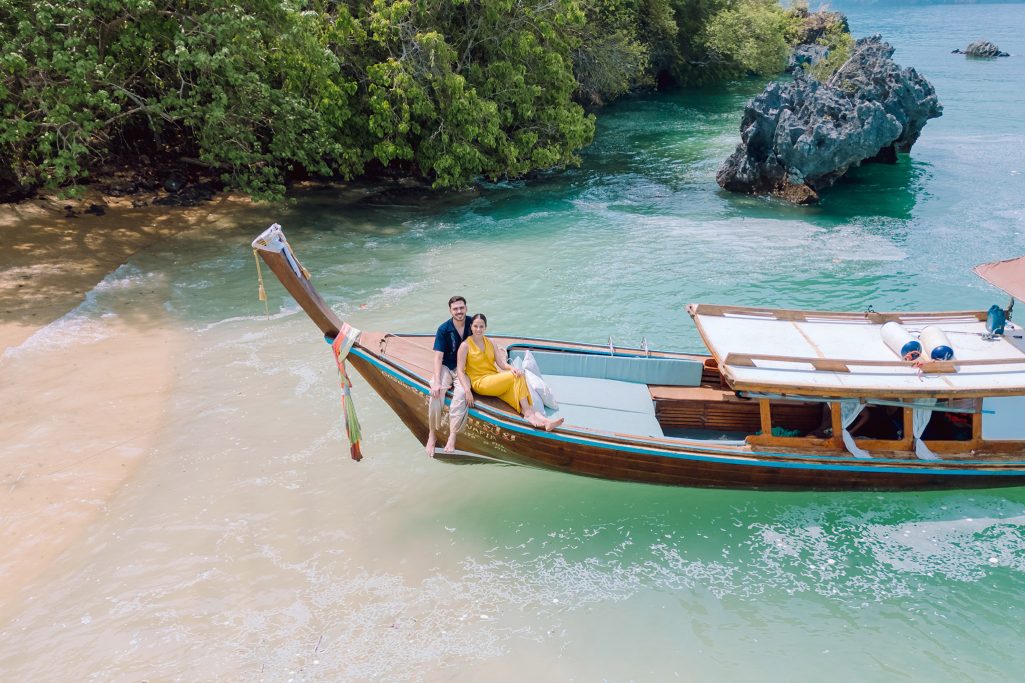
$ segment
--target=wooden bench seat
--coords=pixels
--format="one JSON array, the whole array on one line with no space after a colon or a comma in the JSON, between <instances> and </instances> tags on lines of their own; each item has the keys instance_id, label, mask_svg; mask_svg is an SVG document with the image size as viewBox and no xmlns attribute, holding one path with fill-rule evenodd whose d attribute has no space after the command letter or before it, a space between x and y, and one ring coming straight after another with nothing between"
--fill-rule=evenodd
<instances>
[{"instance_id":1,"label":"wooden bench seat","mask_svg":"<svg viewBox=\"0 0 1025 683\"><path fill-rule=\"evenodd\" d=\"M687 387L651 385L649 392L655 404L655 414L663 428L722 430L726 432L743 432L754 434L761 429L759 401L740 398L732 391L709 387ZM817 426L821 417L821 404L795 401L773 401L773 424L809 431Z\"/></svg>"}]
</instances>

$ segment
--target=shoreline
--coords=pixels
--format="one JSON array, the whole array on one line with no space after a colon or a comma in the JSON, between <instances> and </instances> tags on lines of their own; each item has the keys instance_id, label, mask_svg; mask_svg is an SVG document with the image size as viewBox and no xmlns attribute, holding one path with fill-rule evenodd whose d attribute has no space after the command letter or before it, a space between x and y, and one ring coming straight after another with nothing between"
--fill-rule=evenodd
<instances>
[{"instance_id":1,"label":"shoreline","mask_svg":"<svg viewBox=\"0 0 1025 683\"><path fill-rule=\"evenodd\" d=\"M54 349L45 336L38 345L24 342L76 309L102 280L136 254L178 234L206 226L216 230L219 215L231 211L230 221L239 218L251 202L225 194L218 199L193 208L118 206L105 215L58 216L52 207L29 201L0 210L0 236L5 246L0 266L0 401L6 406L0 450L0 518L6 520L0 538L0 622L5 621L28 594L28 589L106 508L107 504L150 452L155 438L166 422L179 362L186 349L185 335L174 328L158 305L147 306L145 300L130 303L141 314L128 321L118 315L104 316L102 338L60 342ZM159 302L167 283L141 296Z\"/></svg>"},{"instance_id":2,"label":"shoreline","mask_svg":"<svg viewBox=\"0 0 1025 683\"><path fill-rule=\"evenodd\" d=\"M202 220L227 207L252 205L248 199L226 194L215 200L194 207L132 206L130 200L105 204L111 211L103 214L63 213L53 199L32 200L0 208L0 240L5 246L0 259L0 355L8 348L17 347L33 334L77 307L89 291L133 255L167 238L199 227ZM78 207L85 205L91 199L82 199Z\"/></svg>"}]
</instances>

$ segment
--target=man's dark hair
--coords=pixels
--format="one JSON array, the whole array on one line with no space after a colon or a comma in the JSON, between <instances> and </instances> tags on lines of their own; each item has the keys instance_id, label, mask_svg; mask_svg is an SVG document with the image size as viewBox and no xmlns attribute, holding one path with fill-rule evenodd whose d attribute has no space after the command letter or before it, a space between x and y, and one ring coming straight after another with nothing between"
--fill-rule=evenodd
<instances>
[{"instance_id":1,"label":"man's dark hair","mask_svg":"<svg viewBox=\"0 0 1025 683\"><path fill-rule=\"evenodd\" d=\"M465 305L467 300L463 297L458 295L450 298L448 302L449 308L454 303L458 301L462 301Z\"/></svg>"}]
</instances>

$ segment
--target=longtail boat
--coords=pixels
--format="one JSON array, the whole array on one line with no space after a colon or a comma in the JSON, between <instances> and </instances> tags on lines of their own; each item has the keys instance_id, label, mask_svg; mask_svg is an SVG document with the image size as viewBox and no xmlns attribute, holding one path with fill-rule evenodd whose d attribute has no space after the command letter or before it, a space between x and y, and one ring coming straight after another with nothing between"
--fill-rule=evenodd
<instances>
[{"instance_id":1,"label":"longtail boat","mask_svg":"<svg viewBox=\"0 0 1025 683\"><path fill-rule=\"evenodd\" d=\"M978 266L974 271L1013 297L1007 310L940 312L823 312L696 304L686 308L710 354L702 355L508 336L488 336L513 359L530 351L557 398L564 425L551 432L535 428L498 399L479 395L457 440L457 451L499 461L612 480L701 487L830 490L888 490L995 487L1025 485L1025 330L1009 321L1014 298L1025 299L1025 259L1021 258ZM350 362L422 444L428 439L427 404L433 360L433 335L359 331L339 319L317 292L276 223L255 239L252 247L335 348L345 387L345 361ZM889 418L889 431L859 438L856 426L861 412Z\"/></svg>"}]
</instances>

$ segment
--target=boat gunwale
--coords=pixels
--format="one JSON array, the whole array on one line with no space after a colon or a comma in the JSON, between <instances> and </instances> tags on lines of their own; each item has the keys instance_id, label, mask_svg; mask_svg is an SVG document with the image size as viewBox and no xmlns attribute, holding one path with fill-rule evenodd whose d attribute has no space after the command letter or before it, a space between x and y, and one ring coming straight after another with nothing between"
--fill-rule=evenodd
<instances>
[{"instance_id":1,"label":"boat gunwale","mask_svg":"<svg viewBox=\"0 0 1025 683\"><path fill-rule=\"evenodd\" d=\"M1005 478L1025 480L1025 462L1005 460L933 460L882 458L865 459L841 456L837 450L819 454L809 452L814 445L793 445L798 452L778 451L754 451L750 441L742 445L714 447L708 440L644 437L587 429L562 428L550 433L536 429L519 416L482 403L471 411L473 420L497 430L528 437L525 448L494 459L601 478L656 483L753 488L785 488L835 490L862 489L929 489L965 485L1002 486ZM368 369L367 380L415 434L426 428L409 401L414 395L426 396L429 392L424 376L409 367L425 368L411 362L408 367L385 356L383 344L380 354L357 342L351 352L356 370ZM286 241L280 251L260 248L259 255L329 341L343 324L310 283L308 273L296 262ZM620 356L701 359L707 369L713 367L707 360L714 359L719 375L728 380L724 366L711 348L711 356L627 348L618 350ZM808 480L801 482L774 481L784 471L802 471L816 477L815 472L843 471L858 475L850 480ZM615 356L617 351L610 343L607 354L603 345L574 342L556 342L566 344L562 351ZM495 337L530 346L555 342L540 337ZM429 334L364 333L384 342L389 337L429 337ZM590 457L601 453L613 470L595 469ZM1022 442L1016 440L990 442L1014 448L1006 453L1016 457ZM407 389L400 393L384 391L388 377ZM574 452L559 443L580 446L581 466L574 466ZM687 463L682 471L669 472L670 462ZM687 475L692 467L701 469L700 462L713 470ZM753 477L745 473L760 470L766 474ZM898 480L902 475L911 478L902 486ZM873 397L884 398L890 395L873 391ZM934 317L938 314L921 313L918 318ZM981 319L981 313L970 312L975 319ZM758 477L768 477L760 487ZM561 454L550 462L552 453Z\"/></svg>"},{"instance_id":2,"label":"boat gunwale","mask_svg":"<svg viewBox=\"0 0 1025 683\"><path fill-rule=\"evenodd\" d=\"M865 459L835 455L739 450L750 446L738 446L736 451L706 446L703 442L663 437L666 441L592 430L560 427L558 432L544 432L530 425L521 417L506 413L490 406L469 409L470 416L499 427L553 441L560 441L645 455L750 466L838 470L842 471L929 474L945 476L976 475L1025 476L1025 471L1011 467L1025 468L1025 462L1011 461L952 460L928 461L917 459L874 459L868 464ZM358 343L352 350L362 358L426 396L430 391L422 377L386 357L380 356ZM965 465L973 465L972 469L956 469ZM629 444L641 444L647 448L641 448ZM687 452L699 449L702 453ZM791 460L778 460L774 458L786 458ZM764 457L773 457L770 462Z\"/></svg>"}]
</instances>

